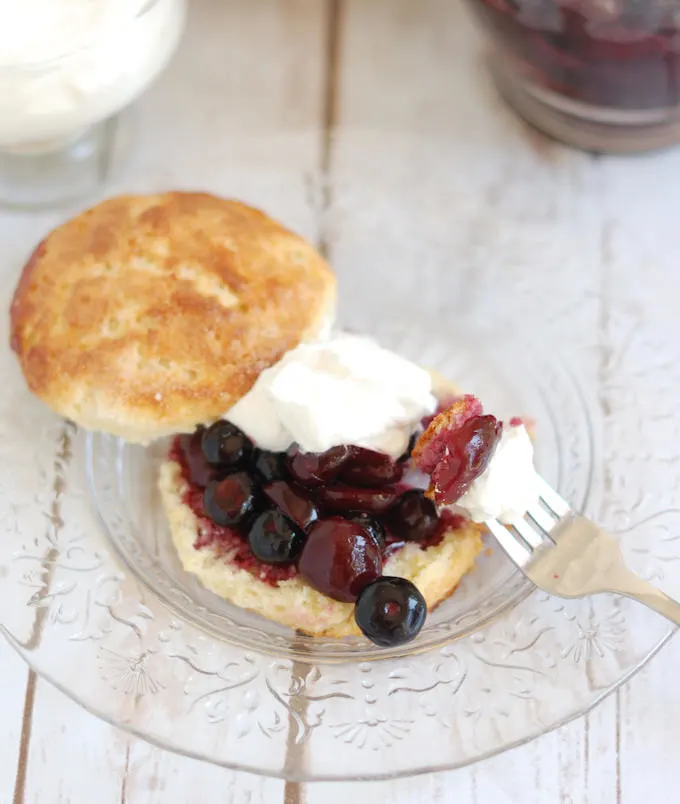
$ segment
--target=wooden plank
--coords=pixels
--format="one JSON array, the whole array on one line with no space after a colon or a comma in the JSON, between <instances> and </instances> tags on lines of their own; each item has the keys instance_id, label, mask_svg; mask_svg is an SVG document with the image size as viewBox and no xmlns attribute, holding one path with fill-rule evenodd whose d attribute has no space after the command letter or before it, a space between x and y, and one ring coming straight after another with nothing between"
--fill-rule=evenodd
<instances>
[{"instance_id":1,"label":"wooden plank","mask_svg":"<svg viewBox=\"0 0 680 804\"><path fill-rule=\"evenodd\" d=\"M283 782L229 772L217 767L180 757L137 740L95 718L48 684L40 682L36 697L24 802L39 804L48 801L55 804L77 804L95 801L102 804L185 804L199 799L206 804L249 801L253 804L282 800Z\"/></svg>"},{"instance_id":2,"label":"wooden plank","mask_svg":"<svg viewBox=\"0 0 680 804\"><path fill-rule=\"evenodd\" d=\"M131 747L128 757L125 798L126 804L185 804L199 800L208 804L223 804L230 801L236 804L269 804L283 801L285 783L280 780L254 776L247 774L229 771L197 761L178 757L137 740Z\"/></svg>"},{"instance_id":3,"label":"wooden plank","mask_svg":"<svg viewBox=\"0 0 680 804\"><path fill-rule=\"evenodd\" d=\"M31 766L29 757L33 730L34 703L38 682L34 673L29 672L26 664L4 639L0 639L0 662L2 682L0 686L0 710L3 714L0 736L0 802L22 803L31 773ZM59 219L58 213L37 213L33 215L0 214L0 254L2 261L0 268L6 281L6 294L15 282L15 272L26 258L46 229L54 225ZM10 530L2 533L3 538L16 538L12 531L13 523L5 519L0 528ZM5 323L1 331L7 332Z\"/></svg>"},{"instance_id":4,"label":"wooden plank","mask_svg":"<svg viewBox=\"0 0 680 804\"><path fill-rule=\"evenodd\" d=\"M103 804L120 804L124 774L124 761L127 736L89 714L44 681L38 680L32 717L32 731L27 760L28 771L23 799L15 800L15 804L25 802L32 804L49 801L59 804L93 801Z\"/></svg>"},{"instance_id":5,"label":"wooden plank","mask_svg":"<svg viewBox=\"0 0 680 804\"><path fill-rule=\"evenodd\" d=\"M389 801L395 804L446 804L457 801L473 804L515 804L522 801L604 804L614 801L614 780L605 763L598 764L597 779L587 778L584 772L584 720L573 723L534 742L473 766L455 771L381 783L353 783L343 786L327 784L311 785L307 787L305 804L337 804L349 800L357 804L371 804L376 801Z\"/></svg>"},{"instance_id":6,"label":"wooden plank","mask_svg":"<svg viewBox=\"0 0 680 804\"><path fill-rule=\"evenodd\" d=\"M478 318L484 317L484 292L505 293L518 306L517 317L533 316L538 325L561 329L588 380L596 381L602 357L611 346L612 333L604 328L614 303L623 301L616 284L632 294L623 300L634 309L641 266L656 267L659 276L671 277L675 250L667 248L675 211L672 204L649 204L654 195L672 198L680 157L677 152L635 160L593 160L550 143L497 108L484 78L455 68L466 62L462 52L476 46L474 36L452 3L421 2L416 13L411 2L358 2L349 3L335 144L331 157L333 204L328 217L329 249L345 283L340 287L346 307L363 294L382 299L386 310L407 317L418 303L430 311L445 306L435 274L453 263L460 276L458 313L474 305ZM513 801L526 799L527 779L544 800L609 802L641 799L652 791L660 801L672 799L670 751L666 778L654 779L665 745L672 743L668 701L657 693L673 682L658 662L664 681L656 684L656 708L647 705L652 686L637 693L654 666L583 719L528 746L453 775L441 775L441 786L430 780L383 784L385 800L424 801L434 800ZM427 170L438 180L450 165L459 171L450 175L449 222L461 231L442 234L442 213L435 203L428 209L434 244L415 255L408 249L408 196L413 196L412 213L418 220L419 207L428 202ZM393 222L393 243L376 248L373 233L367 231L365 204L384 199L386 186L397 196L403 217ZM561 282L554 296L561 304L550 309L536 308L535 298L548 298L543 282ZM639 752L643 740L635 728L641 711L655 737L648 752ZM626 234L615 256L602 253L611 227ZM377 229L394 210L376 206ZM377 267L383 261L392 267L392 288ZM352 785L351 797L361 802L363 785ZM601 436L610 449L612 436L601 421ZM440 143L447 137L450 144L449 162ZM659 285L650 281L646 292L657 293ZM439 137L439 148L421 147ZM319 787L307 792L315 802ZM515 239L507 227L517 227ZM417 288L407 277L417 276Z\"/></svg>"},{"instance_id":7,"label":"wooden plank","mask_svg":"<svg viewBox=\"0 0 680 804\"><path fill-rule=\"evenodd\" d=\"M204 189L243 199L261 206L312 238L317 236L317 199L310 191L310 176L319 168L322 140L325 8L314 0L284 0L275 4L245 0L204 0L191 4L188 31L177 57L157 85L137 106L132 122L136 142L123 173L100 194L178 188ZM184 759L148 746L89 716L41 680L36 683L34 704L27 709L25 721L33 726L26 750L28 777L20 800L76 804L117 802L204 802L284 800L284 782L261 781ZM17 267L42 232L59 216L17 216L3 220L14 228L6 264ZM21 715L26 672L22 683L20 678L7 693L9 709L16 702ZM12 771L1 778L14 780L18 739L1 755ZM22 724L19 716L6 732L13 741ZM0 788L0 801L11 800ZM4 707L5 690L0 690L0 704Z\"/></svg>"},{"instance_id":8,"label":"wooden plank","mask_svg":"<svg viewBox=\"0 0 680 804\"><path fill-rule=\"evenodd\" d=\"M576 779L565 776L563 784L565 795L570 792L572 784L576 783L582 791L582 798L573 797L574 804L581 800L589 804L608 804L615 801L619 784L619 752L617 739L619 711L617 694L615 693L573 726L576 728L580 725L584 727L583 744L583 762L575 769Z\"/></svg>"},{"instance_id":9,"label":"wooden plank","mask_svg":"<svg viewBox=\"0 0 680 804\"><path fill-rule=\"evenodd\" d=\"M442 0L428 0L415 6L408 0L351 0L346 4L330 170L330 203L325 227L329 253L340 276L341 311L351 324L379 331L381 316L406 320L427 316L482 319L494 308L489 298L512 298L518 320L529 316L566 334L588 380L593 383L597 374L598 308L601 220L591 158L552 144L517 121L498 102L480 63L478 38L458 5ZM527 783L540 792L541 800L586 801L589 787L600 792L610 784L617 764L613 742L617 710L613 701L598 716L572 724L524 748L452 774L380 785L385 800L417 802L458 800L512 802L526 797ZM537 309L535 299L549 297L545 284L559 282L554 309ZM308 787L307 801L335 800L331 786ZM354 313L357 299L374 298L373 320ZM356 801L367 800L359 783L348 794ZM574 229L579 228L580 242L574 243ZM447 294L441 294L445 272Z\"/></svg>"},{"instance_id":10,"label":"wooden plank","mask_svg":"<svg viewBox=\"0 0 680 804\"><path fill-rule=\"evenodd\" d=\"M674 335L673 326L677 318L678 281L676 248L677 236L676 194L680 152L676 149L634 160L603 160L601 167L603 208L610 221L608 286L618 316L608 321L608 329L620 340L623 333L642 329L645 338L631 339L631 349L647 348L649 353L635 374L633 365L628 366L625 351L620 351L620 361L623 365L619 382L628 380L636 389L637 409L644 412L646 395L659 393L656 375L669 377L662 392L672 408L677 402L677 383L668 375L677 361L664 349ZM672 752L678 702L674 669L680 656L680 646L675 638L651 664L615 696L618 718L614 742L617 754L616 802L648 801L671 802L678 799L676 790L677 766ZM645 453L667 457L665 466L656 468L656 475L648 478L648 487L655 490L649 501L659 507L676 507L677 485L672 477L676 453L666 431L652 432L646 443L633 446L634 432L632 427L627 446L630 453L642 457ZM677 597L680 589L669 585L674 573L660 562L655 571L655 581ZM630 517L640 519L645 502L635 501L631 507ZM644 383L643 371L649 371L656 385ZM630 472L643 471L642 466L631 465ZM650 309L655 311L654 320L646 318ZM672 321L671 327L665 332L664 321ZM664 503L659 506L654 497L660 497ZM625 482L626 478L616 477L616 482Z\"/></svg>"},{"instance_id":11,"label":"wooden plank","mask_svg":"<svg viewBox=\"0 0 680 804\"><path fill-rule=\"evenodd\" d=\"M677 687L676 670L680 662L680 641L676 638L662 650L659 656L620 692L621 722L619 741L620 745L620 767L621 771L618 801L627 804L644 801L653 801L662 804L672 804L678 799L677 788L678 769L673 735L677 735L677 715L680 705L680 692Z\"/></svg>"},{"instance_id":12,"label":"wooden plank","mask_svg":"<svg viewBox=\"0 0 680 804\"><path fill-rule=\"evenodd\" d=\"M318 169L321 156L321 121L323 114L324 7L313 0L287 0L277 3L204 0L191 4L188 29L180 51L160 81L138 105L128 127L137 135L131 158L118 182L107 190L143 191L172 188L205 189L254 203L314 239L316 235L316 199L310 191L310 175Z\"/></svg>"},{"instance_id":13,"label":"wooden plank","mask_svg":"<svg viewBox=\"0 0 680 804\"><path fill-rule=\"evenodd\" d=\"M455 771L381 783L352 783L344 785L321 784L307 786L305 804L337 804L349 800L357 804L371 804L376 801L389 801L395 804L447 804L451 801L460 801L469 804L515 804L522 801L561 802L568 804L608 804L615 801L615 779L612 766L602 754L604 746L598 746L596 761L588 773L585 755L588 746L582 737L586 721L579 720L534 742L473 766Z\"/></svg>"},{"instance_id":14,"label":"wooden plank","mask_svg":"<svg viewBox=\"0 0 680 804\"><path fill-rule=\"evenodd\" d=\"M608 222L603 284L608 301L603 326L609 359L615 354L618 365L616 381L630 410L647 417L644 442L637 438L633 414L626 429L618 418L618 430L606 433L604 460L615 459L623 441L630 459L627 476L644 475L647 492L643 500L634 495L624 516L634 522L662 509L677 507L676 451L665 427L653 427L653 420L663 421L660 412L650 415L647 400L658 410L659 396L668 403L670 411L677 409L677 362L673 351L678 295L677 251L676 177L680 165L679 149L631 160L603 159L600 165L601 207ZM637 677L615 694L616 728L612 741L616 752L616 802L651 801L670 802L678 799L673 780L678 777L672 749L678 700L672 667L676 667L680 651L676 640ZM659 562L654 571L654 581L676 597L680 595L672 563ZM617 396L604 382L603 397L609 406L616 404ZM622 472L611 480L624 485L630 479ZM668 626L660 619L649 624L658 631ZM645 454L664 459L656 461L645 461Z\"/></svg>"}]
</instances>

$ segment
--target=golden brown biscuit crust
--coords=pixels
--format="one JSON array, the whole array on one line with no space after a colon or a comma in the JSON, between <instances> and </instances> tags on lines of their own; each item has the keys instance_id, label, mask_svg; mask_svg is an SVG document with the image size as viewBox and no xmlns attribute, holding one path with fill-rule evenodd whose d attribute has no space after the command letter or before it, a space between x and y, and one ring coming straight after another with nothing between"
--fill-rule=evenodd
<instances>
[{"instance_id":1,"label":"golden brown biscuit crust","mask_svg":"<svg viewBox=\"0 0 680 804\"><path fill-rule=\"evenodd\" d=\"M190 430L198 423L216 419L248 391L261 371L321 328L334 307L335 282L331 269L311 245L261 212L241 203L198 193L171 192L159 195L117 197L104 202L54 230L37 248L24 268L11 305L11 341L31 390L61 414L90 429L98 429L143 442L172 433Z\"/></svg>"}]
</instances>

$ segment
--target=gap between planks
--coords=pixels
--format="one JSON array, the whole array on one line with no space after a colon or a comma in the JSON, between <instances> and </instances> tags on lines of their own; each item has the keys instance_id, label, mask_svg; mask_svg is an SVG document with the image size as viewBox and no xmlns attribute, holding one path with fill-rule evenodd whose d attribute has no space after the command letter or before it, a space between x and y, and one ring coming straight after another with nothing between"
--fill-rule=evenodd
<instances>
[{"instance_id":1,"label":"gap between planks","mask_svg":"<svg viewBox=\"0 0 680 804\"><path fill-rule=\"evenodd\" d=\"M26 687L18 759L13 798L13 804L24 804L28 765L28 757L31 735L36 683L37 679L34 670L29 670Z\"/></svg>"}]
</instances>

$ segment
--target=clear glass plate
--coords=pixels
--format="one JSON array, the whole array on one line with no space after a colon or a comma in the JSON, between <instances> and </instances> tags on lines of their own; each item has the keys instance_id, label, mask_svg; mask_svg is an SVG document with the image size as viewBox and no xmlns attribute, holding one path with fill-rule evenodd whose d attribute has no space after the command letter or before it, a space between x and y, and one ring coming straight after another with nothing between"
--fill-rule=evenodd
<instances>
[{"instance_id":1,"label":"clear glass plate","mask_svg":"<svg viewBox=\"0 0 680 804\"><path fill-rule=\"evenodd\" d=\"M526 741L588 710L641 666L673 632L663 619L630 601L609 595L568 602L535 593L496 548L484 556L454 595L432 614L417 641L399 650L383 651L360 639L333 641L302 637L219 600L181 570L171 546L156 492L156 469L164 445L143 450L100 435L88 435L57 418L27 392L13 357L5 346L0 356L4 388L0 400L0 619L4 633L34 669L96 715L165 748L229 767L300 780L385 778L462 766ZM623 340L601 368L611 405L598 398L586 347L555 337L556 323L532 339L532 320L516 323L516 310L496 301L462 299L456 316L445 300L455 294L440 266L425 264L420 278L405 274L393 281L400 248L414 249L442 235L428 227L428 206L420 217L380 185L346 186L339 182L334 206L344 243L335 256L340 272L343 325L376 335L381 341L483 397L494 413L527 415L537 422L537 459L540 470L578 508L592 514L619 536L630 565L671 593L680 593L680 511L676 510L680 471L674 452L680 425L677 366L656 331L662 312ZM501 300L513 286L520 304L537 308L541 287L509 277L497 290ZM253 181L263 197L282 177L244 169L233 181ZM428 292L433 269L437 268L440 294ZM376 140L376 163L391 143ZM561 343L566 359L555 357L553 343ZM0 342L7 344L7 322L1 323ZM509 234L500 221L498 242ZM363 214L352 199L364 197ZM437 202L435 185L427 193Z\"/></svg>"}]
</instances>

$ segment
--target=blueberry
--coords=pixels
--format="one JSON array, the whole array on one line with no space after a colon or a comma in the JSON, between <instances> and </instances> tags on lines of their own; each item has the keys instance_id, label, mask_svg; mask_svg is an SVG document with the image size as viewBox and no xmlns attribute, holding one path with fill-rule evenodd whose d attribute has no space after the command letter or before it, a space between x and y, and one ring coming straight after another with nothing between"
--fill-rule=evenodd
<instances>
[{"instance_id":1,"label":"blueberry","mask_svg":"<svg viewBox=\"0 0 680 804\"><path fill-rule=\"evenodd\" d=\"M355 608L355 619L358 626L365 636L374 643L382 647L393 647L414 639L420 631L424 623L427 611L425 599L413 583L403 578L383 576L365 586L359 595Z\"/></svg>"},{"instance_id":2,"label":"blueberry","mask_svg":"<svg viewBox=\"0 0 680 804\"><path fill-rule=\"evenodd\" d=\"M408 541L426 541L434 532L438 523L438 517L435 505L427 498L422 490L412 489L405 492L397 501L388 516L388 526L395 536Z\"/></svg>"},{"instance_id":3,"label":"blueberry","mask_svg":"<svg viewBox=\"0 0 680 804\"><path fill-rule=\"evenodd\" d=\"M384 528L378 520L366 513L361 512L353 513L348 514L347 518L363 527L376 541L380 548L384 549L386 542L386 533Z\"/></svg>"},{"instance_id":4,"label":"blueberry","mask_svg":"<svg viewBox=\"0 0 680 804\"><path fill-rule=\"evenodd\" d=\"M261 561L268 564L287 564L294 563L301 553L305 543L306 537L302 530L298 527L279 510L268 510L257 517L250 530L248 537L250 547L254 555Z\"/></svg>"},{"instance_id":5,"label":"blueberry","mask_svg":"<svg viewBox=\"0 0 680 804\"><path fill-rule=\"evenodd\" d=\"M287 474L286 465L286 457L285 453L280 453L263 450L256 450L251 464L254 470L263 483L268 484L285 478Z\"/></svg>"},{"instance_id":6,"label":"blueberry","mask_svg":"<svg viewBox=\"0 0 680 804\"><path fill-rule=\"evenodd\" d=\"M248 462L253 449L252 442L241 430L231 423L224 420L220 420L207 429L203 434L201 444L203 452L208 463L226 468L235 468L243 466Z\"/></svg>"},{"instance_id":7,"label":"blueberry","mask_svg":"<svg viewBox=\"0 0 680 804\"><path fill-rule=\"evenodd\" d=\"M254 513L258 503L257 489L251 478L244 471L229 475L220 481L213 481L208 484L204 493L204 510L207 516L220 526L227 527L233 526L243 522Z\"/></svg>"}]
</instances>

